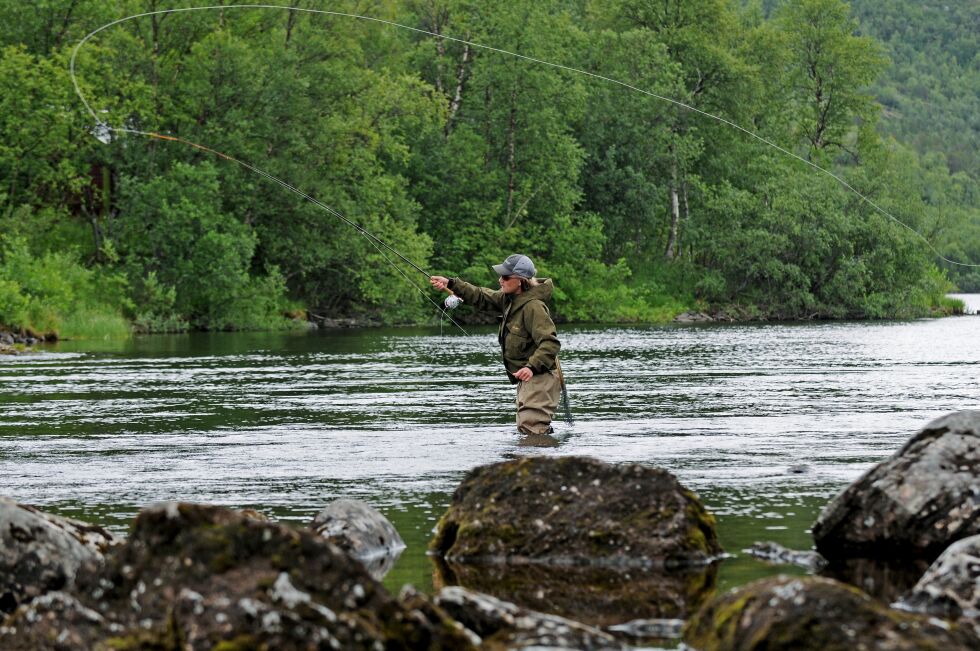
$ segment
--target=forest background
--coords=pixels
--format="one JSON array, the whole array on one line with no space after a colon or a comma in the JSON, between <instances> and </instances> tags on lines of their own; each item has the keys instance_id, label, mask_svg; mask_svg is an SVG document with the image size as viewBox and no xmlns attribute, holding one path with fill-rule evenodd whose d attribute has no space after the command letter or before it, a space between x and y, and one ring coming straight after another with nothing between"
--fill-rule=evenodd
<instances>
[{"instance_id":1,"label":"forest background","mask_svg":"<svg viewBox=\"0 0 980 651\"><path fill-rule=\"evenodd\" d=\"M724 117L838 175L929 242L884 216L827 175L713 119L608 82L377 22L275 9L230 9L143 17L103 31L83 47L77 63L79 85L102 120L110 125L179 136L248 162L294 185L385 240L428 271L493 285L491 266L512 252L526 253L556 285L554 312L560 321L659 322L692 308L748 319L905 318L943 311L947 290L980 291L980 272L943 263L935 251L953 260L980 263L980 4L974 0L618 0L409 0L329 2L299 0L290 6L363 14L593 72ZM51 336L83 337L166 331L282 328L307 315L382 323L419 323L436 318L424 277L400 263L408 283L361 234L323 210L234 163L185 145L118 133L104 145L74 90L67 67L72 47L91 30L124 16L195 4L152 0L0 0L0 326Z\"/></svg>"}]
</instances>

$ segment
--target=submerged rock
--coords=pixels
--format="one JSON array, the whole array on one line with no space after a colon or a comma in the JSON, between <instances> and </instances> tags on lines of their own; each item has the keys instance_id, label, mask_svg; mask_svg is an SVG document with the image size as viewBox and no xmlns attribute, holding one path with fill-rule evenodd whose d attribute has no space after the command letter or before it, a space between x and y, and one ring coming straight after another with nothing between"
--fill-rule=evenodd
<instances>
[{"instance_id":1,"label":"submerged rock","mask_svg":"<svg viewBox=\"0 0 980 651\"><path fill-rule=\"evenodd\" d=\"M811 571L818 571L827 565L827 561L818 552L793 550L787 548L774 542L756 542L749 548L742 551L752 556L771 563L796 565Z\"/></svg>"},{"instance_id":2,"label":"submerged rock","mask_svg":"<svg viewBox=\"0 0 980 651\"><path fill-rule=\"evenodd\" d=\"M968 628L950 624L931 618L890 609L856 588L826 578L781 576L754 582L710 602L686 624L683 635L684 643L703 651L799 651L835 649L864 649L880 651L915 651L926 649L949 651L965 651L976 648L980 640Z\"/></svg>"},{"instance_id":3,"label":"submerged rock","mask_svg":"<svg viewBox=\"0 0 980 651\"><path fill-rule=\"evenodd\" d=\"M144 510L137 516L129 540L109 551L103 571L82 571L71 599L19 608L0 628L0 647L8 651L62 649L58 639L66 629L79 638L72 648L153 649L321 649L332 648L357 649L467 649L471 643L445 615L436 625L433 616L414 611L397 602L348 555L313 533L248 518L237 512L219 507L167 502Z\"/></svg>"},{"instance_id":4,"label":"submerged rock","mask_svg":"<svg viewBox=\"0 0 980 651\"><path fill-rule=\"evenodd\" d=\"M595 650L624 649L624 645L611 635L600 630L562 617L528 610L490 596L458 587L449 587L441 590L434 601L453 618L482 639L482 650L535 648Z\"/></svg>"},{"instance_id":5,"label":"submerged rock","mask_svg":"<svg viewBox=\"0 0 980 651\"><path fill-rule=\"evenodd\" d=\"M849 487L826 507L812 528L818 552L829 558L860 556L886 557L892 555L933 559L955 540L980 533L980 411L961 411L944 416L931 422L892 457L874 468Z\"/></svg>"},{"instance_id":6,"label":"submerged rock","mask_svg":"<svg viewBox=\"0 0 980 651\"><path fill-rule=\"evenodd\" d=\"M607 627L631 620L668 619L686 618L690 613L696 611L715 590L718 564L669 569L586 566L553 566L538 564L507 565L461 564L435 559L434 583L436 588L456 585L478 592L487 594L527 609L554 614L597 627Z\"/></svg>"},{"instance_id":7,"label":"submerged rock","mask_svg":"<svg viewBox=\"0 0 980 651\"><path fill-rule=\"evenodd\" d=\"M12 612L18 605L50 591L72 588L79 569L86 563L101 563L103 554L116 540L109 532L98 526L41 512L34 508L0 497L0 612Z\"/></svg>"},{"instance_id":8,"label":"submerged rock","mask_svg":"<svg viewBox=\"0 0 980 651\"><path fill-rule=\"evenodd\" d=\"M952 545L933 563L906 597L899 602L898 606L911 611L933 614L952 619L963 619L973 624L980 632L980 535L960 540Z\"/></svg>"},{"instance_id":9,"label":"submerged rock","mask_svg":"<svg viewBox=\"0 0 980 651\"><path fill-rule=\"evenodd\" d=\"M585 457L528 457L472 469L455 492L450 508L439 521L430 549L454 563L485 562L618 565L624 567L672 567L709 563L722 552L717 539L714 517L705 510L695 494L681 485L669 472L635 464L613 465Z\"/></svg>"}]
</instances>

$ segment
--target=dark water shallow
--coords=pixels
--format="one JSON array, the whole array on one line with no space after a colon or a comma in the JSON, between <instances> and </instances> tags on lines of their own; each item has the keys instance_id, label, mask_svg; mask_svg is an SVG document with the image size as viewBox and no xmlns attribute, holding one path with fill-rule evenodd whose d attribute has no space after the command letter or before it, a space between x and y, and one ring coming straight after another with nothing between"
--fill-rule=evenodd
<instances>
[{"instance_id":1,"label":"dark water shallow","mask_svg":"<svg viewBox=\"0 0 980 651\"><path fill-rule=\"evenodd\" d=\"M980 407L980 316L902 322L561 328L564 367L569 381L575 425L558 425L558 447L532 447L515 434L512 419L513 392L500 372L494 334L474 327L467 336L438 328L334 331L311 334L228 334L144 337L124 342L64 342L38 355L0 358L0 495L109 526L120 533L141 505L173 499L255 508L286 521L305 523L327 502L338 497L359 497L382 509L410 545L384 582L395 591L406 582L431 591L434 567L423 550L459 479L468 468L520 455L587 455L612 462L637 462L667 468L698 493L718 518L723 547L737 556L720 564L715 581L720 590L777 572L802 573L801 569L763 564L740 551L755 541L772 540L797 550L810 548L809 526L828 499L899 446L930 419L950 411ZM787 472L799 464L808 467L801 475ZM969 296L973 310L980 306L980 296Z\"/></svg>"}]
</instances>

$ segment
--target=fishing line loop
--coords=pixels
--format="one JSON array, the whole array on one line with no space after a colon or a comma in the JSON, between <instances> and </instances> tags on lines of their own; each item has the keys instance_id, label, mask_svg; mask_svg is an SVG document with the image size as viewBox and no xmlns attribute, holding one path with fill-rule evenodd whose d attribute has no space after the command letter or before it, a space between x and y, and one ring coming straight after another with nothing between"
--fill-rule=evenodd
<instances>
[{"instance_id":1,"label":"fishing line loop","mask_svg":"<svg viewBox=\"0 0 980 651\"><path fill-rule=\"evenodd\" d=\"M858 197L880 214L906 229L924 242L929 249L940 259L952 265L977 268L980 264L958 262L943 256L925 236L890 213L838 175L746 128L725 118L697 108L681 101L654 93L625 82L593 72L471 41L438 33L380 18L345 12L268 4L231 4L176 8L146 12L124 17L101 26L86 35L74 48L69 63L70 74L76 93L100 130L104 127L112 131L151 135L145 132L113 127L100 120L82 93L75 74L75 61L79 50L90 38L104 30L127 21L150 16L186 12L236 9L275 9L356 19L390 26L496 53L611 83L665 102L727 125L772 148L828 176ZM383 242L378 240L415 269L425 274L420 268ZM306 195L302 195L333 214L341 215ZM267 177L290 189L289 185L263 172ZM360 228L345 218L340 217L356 228ZM371 242L374 235L365 235ZM246 164L249 169L259 170Z\"/></svg>"}]
</instances>

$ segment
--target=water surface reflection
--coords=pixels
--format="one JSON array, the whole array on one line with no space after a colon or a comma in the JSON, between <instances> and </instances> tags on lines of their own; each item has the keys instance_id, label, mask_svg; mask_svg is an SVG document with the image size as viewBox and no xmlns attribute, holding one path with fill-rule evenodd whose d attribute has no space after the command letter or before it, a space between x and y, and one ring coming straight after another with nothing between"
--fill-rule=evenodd
<instances>
[{"instance_id":1,"label":"water surface reflection","mask_svg":"<svg viewBox=\"0 0 980 651\"><path fill-rule=\"evenodd\" d=\"M544 445L531 445L513 432L512 389L501 375L493 331L474 328L470 335L439 334L438 328L325 332L312 335L230 334L147 337L125 342L65 342L42 355L0 359L0 494L122 531L140 506L168 498L253 508L288 522L306 525L325 503L340 496L367 500L391 519L409 546L385 581L394 590L407 581L429 591L434 585L432 561L423 554L434 524L466 469L518 455L586 455L612 462L637 462L667 468L698 493L719 519L721 543L738 558L723 562L709 583L721 590L776 571L803 572L795 568L773 567L739 553L754 542L769 539L796 550L810 547L809 526L828 499L876 462L891 454L925 421L949 411L978 407L978 317L884 323L831 323L646 327L562 327L563 366L568 378L575 424L556 423L556 435Z\"/></svg>"}]
</instances>

